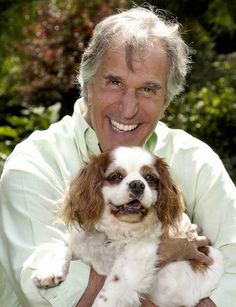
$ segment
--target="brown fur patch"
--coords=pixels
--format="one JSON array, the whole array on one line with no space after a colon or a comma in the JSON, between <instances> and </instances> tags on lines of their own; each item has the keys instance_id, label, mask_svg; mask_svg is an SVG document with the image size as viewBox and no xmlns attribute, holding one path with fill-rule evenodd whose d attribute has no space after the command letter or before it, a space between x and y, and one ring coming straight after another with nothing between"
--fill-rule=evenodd
<instances>
[{"instance_id":1,"label":"brown fur patch","mask_svg":"<svg viewBox=\"0 0 236 307\"><path fill-rule=\"evenodd\" d=\"M208 268L208 265L205 264L200 262L201 261L195 260L190 260L191 268L192 266L193 271L199 273L204 274ZM197 249L206 255L210 254L209 253L209 248L206 246L202 247L200 247Z\"/></svg>"},{"instance_id":2,"label":"brown fur patch","mask_svg":"<svg viewBox=\"0 0 236 307\"><path fill-rule=\"evenodd\" d=\"M154 166L144 165L141 169L141 175L145 178L149 185L151 187L157 190L158 189L159 175L155 167ZM145 177L149 176L147 175L155 177L154 178L154 180L150 181Z\"/></svg>"},{"instance_id":3,"label":"brown fur patch","mask_svg":"<svg viewBox=\"0 0 236 307\"><path fill-rule=\"evenodd\" d=\"M116 185L117 184L121 181L116 175L120 173L123 178L127 176L127 173L125 169L119 167L119 168L112 169L111 171L106 177L104 184L104 186Z\"/></svg>"},{"instance_id":4,"label":"brown fur patch","mask_svg":"<svg viewBox=\"0 0 236 307\"><path fill-rule=\"evenodd\" d=\"M181 193L179 189L175 184L172 179L170 175L168 165L160 158L156 156L155 167L159 175L158 192L158 199L155 207L158 217L162 224L163 235L162 238L167 238L170 229L177 230L178 225L182 217L182 212L183 214L185 208Z\"/></svg>"},{"instance_id":5,"label":"brown fur patch","mask_svg":"<svg viewBox=\"0 0 236 307\"><path fill-rule=\"evenodd\" d=\"M83 168L72 182L66 197L66 199L60 213L60 217L64 220L69 223L78 222L81 227L82 228L88 231L92 230L94 225L99 219L103 211L104 206L103 203L103 197L101 192L101 188L105 177L105 171L107 167L110 162L110 157L108 152L105 152L98 156L92 156L88 164Z\"/></svg>"}]
</instances>

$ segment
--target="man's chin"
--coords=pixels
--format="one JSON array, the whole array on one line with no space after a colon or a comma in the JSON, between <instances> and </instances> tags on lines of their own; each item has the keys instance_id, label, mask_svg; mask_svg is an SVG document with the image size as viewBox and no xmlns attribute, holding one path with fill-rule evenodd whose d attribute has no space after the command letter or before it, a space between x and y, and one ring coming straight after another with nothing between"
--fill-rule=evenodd
<instances>
[{"instance_id":1,"label":"man's chin","mask_svg":"<svg viewBox=\"0 0 236 307\"><path fill-rule=\"evenodd\" d=\"M100 141L100 146L103 151L113 149L119 146L129 146L127 147L134 146L143 146L144 142L145 141L140 141L140 139L130 136L131 137L120 136L118 137L114 135L113 137L109 138L110 139L106 141L108 142L104 142L104 139L101 143Z\"/></svg>"}]
</instances>

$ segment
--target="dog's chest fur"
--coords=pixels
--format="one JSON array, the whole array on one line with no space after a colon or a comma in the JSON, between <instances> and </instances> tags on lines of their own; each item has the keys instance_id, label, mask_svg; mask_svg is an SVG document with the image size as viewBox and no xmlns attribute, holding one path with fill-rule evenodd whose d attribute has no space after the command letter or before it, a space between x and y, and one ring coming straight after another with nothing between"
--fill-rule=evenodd
<instances>
[{"instance_id":1,"label":"dog's chest fur","mask_svg":"<svg viewBox=\"0 0 236 307\"><path fill-rule=\"evenodd\" d=\"M73 251L74 259L81 259L85 262L92 265L97 272L102 275L108 275L112 268L115 260L119 255L125 249L127 245L130 246L140 240L140 238L125 238L121 240L112 240L108 238L106 234L99 232L95 230L91 232L86 232L75 228L72 232L71 241L70 245ZM158 244L159 238L158 240L159 234L153 234L148 236L144 236L148 240L155 240ZM145 238L142 239L145 241Z\"/></svg>"}]
</instances>

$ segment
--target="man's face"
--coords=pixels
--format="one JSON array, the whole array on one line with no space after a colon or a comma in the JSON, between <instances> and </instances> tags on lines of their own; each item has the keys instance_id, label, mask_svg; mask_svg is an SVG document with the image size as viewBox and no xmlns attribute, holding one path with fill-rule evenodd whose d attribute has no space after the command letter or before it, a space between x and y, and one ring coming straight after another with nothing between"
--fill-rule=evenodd
<instances>
[{"instance_id":1,"label":"man's face","mask_svg":"<svg viewBox=\"0 0 236 307\"><path fill-rule=\"evenodd\" d=\"M144 144L146 139L154 129L158 121L163 116L163 107L166 101L166 92L168 69L168 61L167 56L161 48L157 49L149 48L141 56L137 53L134 53L132 59L132 70L127 67L125 50L107 50L104 55L96 76L95 80L89 82L87 87L88 95L88 111L85 118L95 131L99 140L102 151L122 145L127 146L140 146Z\"/></svg>"}]
</instances>

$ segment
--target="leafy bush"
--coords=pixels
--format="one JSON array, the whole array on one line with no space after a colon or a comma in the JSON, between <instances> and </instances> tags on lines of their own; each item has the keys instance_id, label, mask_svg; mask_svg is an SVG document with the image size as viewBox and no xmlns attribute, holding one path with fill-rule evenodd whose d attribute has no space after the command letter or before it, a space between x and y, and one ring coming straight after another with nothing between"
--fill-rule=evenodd
<instances>
[{"instance_id":1,"label":"leafy bush","mask_svg":"<svg viewBox=\"0 0 236 307\"><path fill-rule=\"evenodd\" d=\"M81 55L90 37L92 30L96 23L106 16L111 14L115 8L121 8L126 5L126 1L111 0L96 0L90 1L80 0L60 0L52 1L39 1L19 4L9 3L9 8L1 13L0 24L3 30L0 36L0 42L3 47L0 51L0 59L1 63L0 74L0 171L5 160L16 144L29 135L34 130L47 128L56 118L72 113L73 105L79 94L79 90L76 86L76 76L79 66Z\"/></svg>"},{"instance_id":2,"label":"leafy bush","mask_svg":"<svg viewBox=\"0 0 236 307\"><path fill-rule=\"evenodd\" d=\"M97 0L93 1L81 1L75 0L61 1L46 1L40 3L36 3L34 7L35 17L34 21L24 27L23 32L24 37L23 42L18 45L18 49L24 60L24 65L21 77L21 85L17 88L23 100L31 104L48 106L56 102L60 101L62 107L60 113L61 116L72 112L74 102L79 94L75 84L81 56L95 25L104 17L111 14L115 8L124 6L124 1Z\"/></svg>"},{"instance_id":3,"label":"leafy bush","mask_svg":"<svg viewBox=\"0 0 236 307\"><path fill-rule=\"evenodd\" d=\"M236 77L236 53L228 55L220 56L212 65L212 72L215 80L210 80L201 86L190 85L188 91L176 100L169 108L166 115L165 120L169 126L181 128L207 143L219 154L233 180L236 181L235 171L236 167L236 158L235 154L236 140L235 129L236 123L235 119L236 115L236 91L235 87Z\"/></svg>"},{"instance_id":4,"label":"leafy bush","mask_svg":"<svg viewBox=\"0 0 236 307\"><path fill-rule=\"evenodd\" d=\"M56 118L72 113L73 105L79 94L75 81L82 53L90 37L94 25L105 16L109 15L117 8L124 8L132 1L104 0L69 0L23 1L17 4L10 1L6 9L0 13L0 24L2 31L0 37L1 48L0 53L0 166L17 143L23 139L35 129L44 129ZM236 25L231 0L187 0L171 1L159 0L157 6L170 11L178 17L183 26L185 38L193 49L193 68L188 78L188 85L185 93L176 99L175 103L171 104L166 112L165 120L169 126L183 129L206 142L219 154L231 176L236 182L236 156L234 150L236 143L235 131L236 75L236 56L235 51ZM156 5L156 1L148 0L150 4Z\"/></svg>"},{"instance_id":5,"label":"leafy bush","mask_svg":"<svg viewBox=\"0 0 236 307\"><path fill-rule=\"evenodd\" d=\"M5 109L5 124L0 126L0 172L7 157L11 152L13 148L33 131L39 129L47 129L50 124L58 119L58 113L60 106L59 104L57 104L47 107L33 107L31 106L21 107L19 115L14 115L11 109L7 113Z\"/></svg>"}]
</instances>

